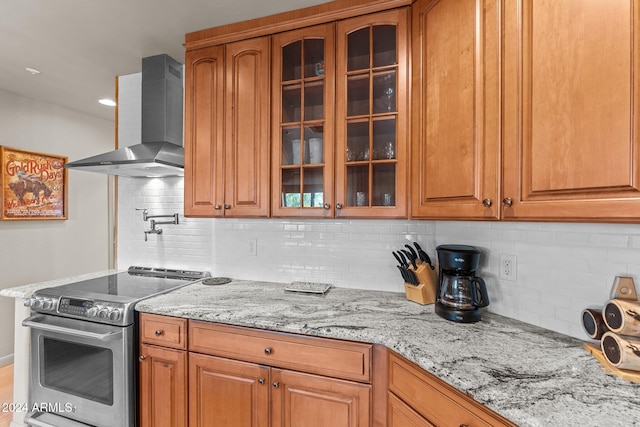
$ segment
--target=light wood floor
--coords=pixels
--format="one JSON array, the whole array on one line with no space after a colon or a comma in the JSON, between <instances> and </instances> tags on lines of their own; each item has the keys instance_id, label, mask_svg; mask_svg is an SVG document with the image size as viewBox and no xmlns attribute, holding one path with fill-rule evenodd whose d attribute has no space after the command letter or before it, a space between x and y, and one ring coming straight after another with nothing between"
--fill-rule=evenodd
<instances>
[{"instance_id":1,"label":"light wood floor","mask_svg":"<svg viewBox=\"0 0 640 427\"><path fill-rule=\"evenodd\" d=\"M13 400L13 363L2 367L0 367L0 427L8 427L13 417L12 413L2 411L3 403L11 403Z\"/></svg>"}]
</instances>

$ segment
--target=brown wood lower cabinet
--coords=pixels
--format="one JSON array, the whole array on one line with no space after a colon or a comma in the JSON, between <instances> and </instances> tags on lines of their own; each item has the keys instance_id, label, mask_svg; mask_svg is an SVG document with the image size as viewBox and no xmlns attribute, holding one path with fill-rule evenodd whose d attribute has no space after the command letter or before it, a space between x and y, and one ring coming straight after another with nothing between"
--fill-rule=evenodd
<instances>
[{"instance_id":1,"label":"brown wood lower cabinet","mask_svg":"<svg viewBox=\"0 0 640 427\"><path fill-rule=\"evenodd\" d=\"M188 320L184 319L146 314L141 314L140 375L140 424L144 427L172 426L211 427L328 427L367 427L373 425L372 345L331 339L310 337ZM180 349L188 342L188 351ZM384 418L376 412L375 418ZM158 345L150 345L145 340Z\"/></svg>"},{"instance_id":2,"label":"brown wood lower cabinet","mask_svg":"<svg viewBox=\"0 0 640 427\"><path fill-rule=\"evenodd\" d=\"M515 427L515 425L494 412L395 353L389 351L389 427L411 426L468 427Z\"/></svg>"},{"instance_id":3,"label":"brown wood lower cabinet","mask_svg":"<svg viewBox=\"0 0 640 427\"><path fill-rule=\"evenodd\" d=\"M270 426L341 427L369 427L370 385L307 374L212 356L190 353L189 358L189 393L190 427L266 427Z\"/></svg>"},{"instance_id":4,"label":"brown wood lower cabinet","mask_svg":"<svg viewBox=\"0 0 640 427\"><path fill-rule=\"evenodd\" d=\"M263 426L348 427L366 427L370 425L370 403L371 399L370 370L372 345L287 334L195 321L189 321L189 375L190 427L259 427ZM354 377L364 382L351 381Z\"/></svg>"},{"instance_id":5,"label":"brown wood lower cabinet","mask_svg":"<svg viewBox=\"0 0 640 427\"><path fill-rule=\"evenodd\" d=\"M515 426L509 421L390 350L384 346L261 330L157 315L140 314L140 425L144 427L291 427L352 427Z\"/></svg>"},{"instance_id":6,"label":"brown wood lower cabinet","mask_svg":"<svg viewBox=\"0 0 640 427\"><path fill-rule=\"evenodd\" d=\"M230 427L234 426L269 427L270 392L269 383L270 368L261 365L243 362L217 357L191 353L189 357L189 381L190 427Z\"/></svg>"},{"instance_id":7,"label":"brown wood lower cabinet","mask_svg":"<svg viewBox=\"0 0 640 427\"><path fill-rule=\"evenodd\" d=\"M394 393L388 392L388 411L389 421L388 425L394 427L436 427L427 420L405 403L393 394Z\"/></svg>"},{"instance_id":8,"label":"brown wood lower cabinet","mask_svg":"<svg viewBox=\"0 0 640 427\"><path fill-rule=\"evenodd\" d=\"M140 397L139 401L140 415L140 425L144 427L187 427L187 355L186 351L141 344L140 349L140 368L139 372L140 384Z\"/></svg>"},{"instance_id":9,"label":"brown wood lower cabinet","mask_svg":"<svg viewBox=\"0 0 640 427\"><path fill-rule=\"evenodd\" d=\"M363 427L370 426L370 411L371 385L290 371L273 368L271 379L272 427L302 426L309 427Z\"/></svg>"}]
</instances>

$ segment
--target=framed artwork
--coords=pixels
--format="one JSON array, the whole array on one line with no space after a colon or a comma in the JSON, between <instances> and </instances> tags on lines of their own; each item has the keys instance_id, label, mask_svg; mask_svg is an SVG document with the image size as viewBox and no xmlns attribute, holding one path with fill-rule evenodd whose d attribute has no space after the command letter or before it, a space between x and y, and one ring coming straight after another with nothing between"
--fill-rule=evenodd
<instances>
[{"instance_id":1,"label":"framed artwork","mask_svg":"<svg viewBox=\"0 0 640 427\"><path fill-rule=\"evenodd\" d=\"M67 161L67 157L23 150L0 146L0 159L1 163L0 180L1 220L67 220L67 171L63 166Z\"/></svg>"}]
</instances>

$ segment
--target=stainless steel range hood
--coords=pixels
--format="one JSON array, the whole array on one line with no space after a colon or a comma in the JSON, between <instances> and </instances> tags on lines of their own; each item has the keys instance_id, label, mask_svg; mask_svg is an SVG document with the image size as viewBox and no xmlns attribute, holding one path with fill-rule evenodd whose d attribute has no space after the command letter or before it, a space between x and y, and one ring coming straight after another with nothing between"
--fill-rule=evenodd
<instances>
[{"instance_id":1,"label":"stainless steel range hood","mask_svg":"<svg viewBox=\"0 0 640 427\"><path fill-rule=\"evenodd\" d=\"M183 123L183 98L182 65L167 55L158 55L142 59L142 121L141 144L134 145L73 162L64 165L65 168L89 171L111 175L134 177L164 177L184 175Z\"/></svg>"}]
</instances>

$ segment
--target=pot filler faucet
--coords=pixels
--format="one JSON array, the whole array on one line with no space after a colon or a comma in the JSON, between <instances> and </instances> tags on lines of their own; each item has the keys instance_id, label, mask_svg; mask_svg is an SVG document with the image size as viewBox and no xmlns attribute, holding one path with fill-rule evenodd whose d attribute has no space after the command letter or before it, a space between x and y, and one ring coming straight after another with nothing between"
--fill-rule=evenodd
<instances>
[{"instance_id":1,"label":"pot filler faucet","mask_svg":"<svg viewBox=\"0 0 640 427\"><path fill-rule=\"evenodd\" d=\"M142 210L143 214L143 221L150 220L151 229L144 231L145 243L148 239L148 234L162 234L162 228L156 228L156 225L179 224L179 214L177 213L170 215L149 215L147 209L140 209L136 208L136 210ZM169 221L157 221L152 218L174 218Z\"/></svg>"}]
</instances>

